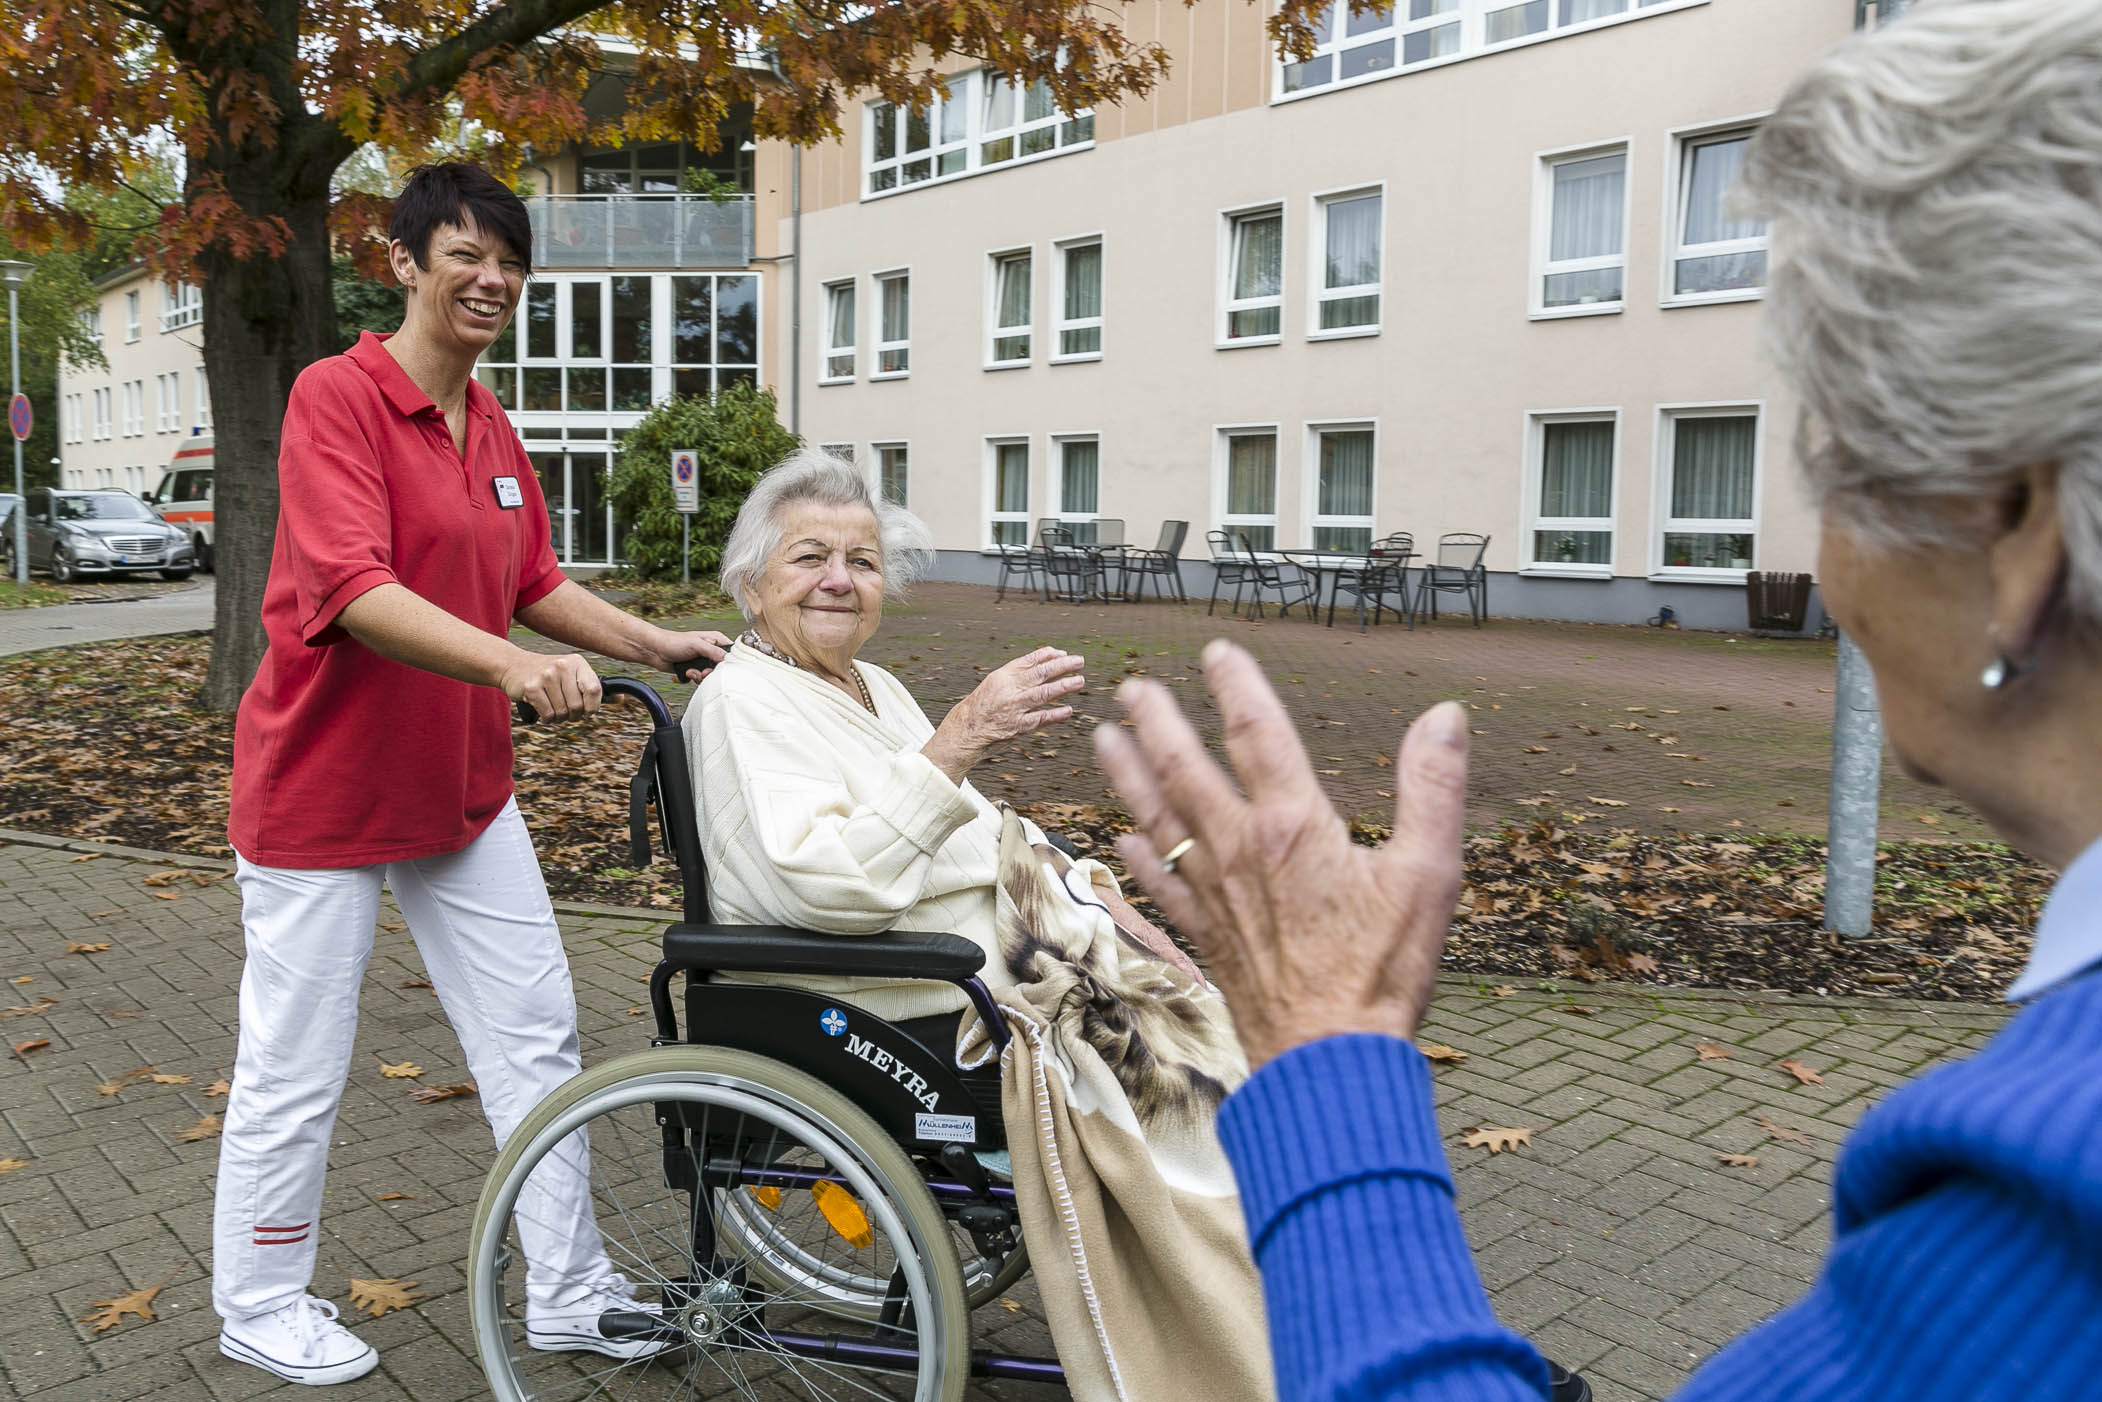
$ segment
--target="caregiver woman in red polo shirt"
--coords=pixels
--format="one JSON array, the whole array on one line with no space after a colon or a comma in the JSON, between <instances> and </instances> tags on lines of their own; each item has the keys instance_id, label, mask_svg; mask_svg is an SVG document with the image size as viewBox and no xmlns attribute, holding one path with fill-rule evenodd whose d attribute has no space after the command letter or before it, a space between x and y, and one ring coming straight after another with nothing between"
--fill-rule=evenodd
<instances>
[{"instance_id":1,"label":"caregiver woman in red polo shirt","mask_svg":"<svg viewBox=\"0 0 2102 1402\"><path fill-rule=\"evenodd\" d=\"M581 1068L569 969L534 850L512 795L511 701L523 699L552 720L579 718L598 707L600 684L582 656L533 654L507 641L512 620L563 643L664 670L723 655L720 633L670 633L617 610L563 578L550 547L549 517L530 463L503 412L471 370L513 315L527 274L531 234L524 204L488 173L456 163L417 170L401 193L390 224L391 262L408 302L402 328L307 368L291 392L280 448L280 516L262 610L269 647L237 717L229 839L237 853L247 957L240 984L238 1054L225 1119L215 1203L213 1293L223 1354L301 1384L344 1382L374 1369L378 1353L336 1321L335 1306L311 1296L327 1150L353 1047L358 996L384 885L393 890L466 1057L499 1145L536 1103ZM541 1173L516 1214L527 1258L528 1334L534 1346L638 1357L667 1346L655 1339L607 1339L599 1323L605 1312L648 1308L606 1259L591 1211L580 1148L568 1175Z\"/></svg>"}]
</instances>

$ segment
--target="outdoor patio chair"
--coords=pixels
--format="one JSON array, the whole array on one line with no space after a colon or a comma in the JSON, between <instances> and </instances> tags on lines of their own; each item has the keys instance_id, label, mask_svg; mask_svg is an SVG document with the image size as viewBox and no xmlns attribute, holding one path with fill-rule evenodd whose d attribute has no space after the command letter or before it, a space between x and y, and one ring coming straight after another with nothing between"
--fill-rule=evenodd
<instances>
[{"instance_id":1,"label":"outdoor patio chair","mask_svg":"<svg viewBox=\"0 0 2102 1402\"><path fill-rule=\"evenodd\" d=\"M1187 602L1180 570L1180 555L1188 530L1188 521L1169 520L1163 523L1156 545L1151 550L1127 546L1122 555L1122 569L1127 597L1135 601L1142 599L1148 577L1172 582L1178 602ZM1157 584L1155 590L1165 596L1165 584Z\"/></svg>"},{"instance_id":2,"label":"outdoor patio chair","mask_svg":"<svg viewBox=\"0 0 2102 1402\"><path fill-rule=\"evenodd\" d=\"M1251 577L1249 563L1237 548L1234 536L1223 530L1211 530L1206 533L1214 580L1207 616L1214 612L1221 585L1231 584L1234 589L1233 613L1238 613L1243 592Z\"/></svg>"},{"instance_id":3,"label":"outdoor patio chair","mask_svg":"<svg viewBox=\"0 0 2102 1402\"><path fill-rule=\"evenodd\" d=\"M1244 533L1236 532L1234 536L1235 545L1244 559L1256 617L1261 618L1266 591L1274 595L1282 618L1295 605L1303 606L1318 622L1318 579L1289 561L1273 556L1267 558L1253 549Z\"/></svg>"},{"instance_id":4,"label":"outdoor patio chair","mask_svg":"<svg viewBox=\"0 0 2102 1402\"><path fill-rule=\"evenodd\" d=\"M1339 575L1335 587L1335 593L1353 593L1361 633L1367 630L1368 622L1378 623L1388 608L1413 626L1409 607L1408 562L1413 553L1413 536L1406 532L1395 532L1372 542L1366 553L1366 569ZM1389 603L1390 595L1399 602Z\"/></svg>"},{"instance_id":5,"label":"outdoor patio chair","mask_svg":"<svg viewBox=\"0 0 2102 1402\"><path fill-rule=\"evenodd\" d=\"M1073 531L1063 524L1050 523L1039 531L1039 547L1049 593L1069 602L1082 602L1094 596L1100 589L1102 572L1101 563L1093 554L1076 543Z\"/></svg>"},{"instance_id":6,"label":"outdoor patio chair","mask_svg":"<svg viewBox=\"0 0 2102 1402\"><path fill-rule=\"evenodd\" d=\"M1023 587L1034 589L1044 598L1048 592L1043 560L1039 553L1028 546L1008 543L1000 543L995 546L1000 559L1000 572L996 601L1004 601L1005 591L1010 582L1017 582Z\"/></svg>"},{"instance_id":7,"label":"outdoor patio chair","mask_svg":"<svg viewBox=\"0 0 2102 1402\"><path fill-rule=\"evenodd\" d=\"M1471 533L1448 533L1440 537L1435 560L1425 562L1419 569L1414 615L1425 615L1435 621L1437 614L1437 597L1441 594L1465 594L1474 626L1480 627L1486 612L1486 572L1482 562L1490 536Z\"/></svg>"}]
</instances>

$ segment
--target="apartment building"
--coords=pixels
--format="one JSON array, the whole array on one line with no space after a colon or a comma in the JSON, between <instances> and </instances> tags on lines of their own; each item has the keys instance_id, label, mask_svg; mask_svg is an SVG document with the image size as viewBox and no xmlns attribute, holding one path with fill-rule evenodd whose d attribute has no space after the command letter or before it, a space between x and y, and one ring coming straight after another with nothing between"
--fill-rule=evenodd
<instances>
[{"instance_id":1,"label":"apartment building","mask_svg":"<svg viewBox=\"0 0 2102 1402\"><path fill-rule=\"evenodd\" d=\"M1149 96L1088 113L1058 113L1047 94L959 62L933 111L858 102L844 139L803 155L798 210L784 212L780 245L799 243L799 325L775 342L804 437L848 450L934 529L943 577L991 580L990 546L1027 540L1037 520L1119 518L1143 542L1170 518L1190 521L1186 574L1204 588L1207 530L1240 530L1257 546L1353 548L1402 530L1424 551L1444 532L1484 533L1496 613L1634 622L1670 603L1690 625L1743 626L1746 571L1812 569L1816 521L1788 466L1794 407L1760 353L1760 304L1769 260L1764 226L1735 217L1723 199L1750 134L1806 59L1853 29L1852 0L1409 0L1361 17L1332 10L1310 61L1279 63L1258 5L1141 0L1125 11L1131 33L1169 48L1173 75ZM786 157L763 152L766 184Z\"/></svg>"},{"instance_id":2,"label":"apartment building","mask_svg":"<svg viewBox=\"0 0 2102 1402\"><path fill-rule=\"evenodd\" d=\"M106 275L96 283L97 300L83 313L88 329L103 350L109 366L99 371L62 366L57 390L60 419L60 483L72 488L117 488L137 493L151 490L184 437L211 429L210 395L203 357L201 289L191 284L167 284L135 265Z\"/></svg>"}]
</instances>

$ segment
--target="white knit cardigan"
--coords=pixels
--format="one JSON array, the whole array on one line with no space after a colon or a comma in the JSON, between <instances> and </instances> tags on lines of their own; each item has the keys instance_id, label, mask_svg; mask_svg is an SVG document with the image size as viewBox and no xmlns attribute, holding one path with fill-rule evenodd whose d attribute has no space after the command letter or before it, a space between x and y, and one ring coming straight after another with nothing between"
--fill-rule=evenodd
<instances>
[{"instance_id":1,"label":"white knit cardigan","mask_svg":"<svg viewBox=\"0 0 2102 1402\"><path fill-rule=\"evenodd\" d=\"M878 666L855 662L877 709L875 714L820 677L746 646L734 647L698 691L683 717L710 885L711 913L718 922L779 924L852 936L896 929L952 932L978 943L988 954L981 976L991 988L1012 984L997 948L994 891L1000 828L999 811L969 784L956 785L919 752L935 730L903 684ZM937 981L780 977L749 979L837 993L892 1021L962 1009L967 999L956 986Z\"/></svg>"}]
</instances>

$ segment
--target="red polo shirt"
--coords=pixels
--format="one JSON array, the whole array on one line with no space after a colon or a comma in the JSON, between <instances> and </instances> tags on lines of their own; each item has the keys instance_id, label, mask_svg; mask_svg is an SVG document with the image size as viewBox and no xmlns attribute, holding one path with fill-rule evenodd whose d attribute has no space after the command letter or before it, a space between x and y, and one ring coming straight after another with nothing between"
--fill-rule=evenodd
<instances>
[{"instance_id":1,"label":"red polo shirt","mask_svg":"<svg viewBox=\"0 0 2102 1402\"><path fill-rule=\"evenodd\" d=\"M469 383L465 458L455 450L442 413L382 346L383 338L366 332L348 353L310 365L292 389L281 440L279 521L262 610L268 649L238 711L228 841L255 864L299 869L360 866L456 851L470 843L500 812L513 792L509 703L503 694L381 658L350 636L335 620L352 599L391 581L480 629L504 637L516 611L549 593L564 580L551 547L549 517L530 461L494 397L479 383Z\"/></svg>"}]
</instances>

